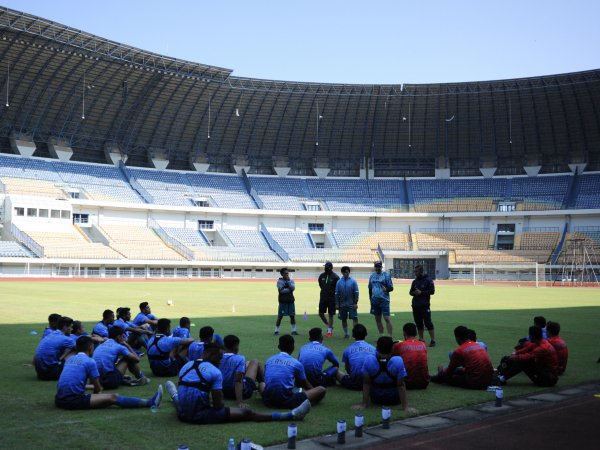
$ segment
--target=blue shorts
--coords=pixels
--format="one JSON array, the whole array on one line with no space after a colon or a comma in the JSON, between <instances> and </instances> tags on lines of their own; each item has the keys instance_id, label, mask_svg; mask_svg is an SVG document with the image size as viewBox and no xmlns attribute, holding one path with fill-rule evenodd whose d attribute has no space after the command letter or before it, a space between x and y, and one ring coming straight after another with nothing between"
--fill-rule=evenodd
<instances>
[{"instance_id":1,"label":"blue shorts","mask_svg":"<svg viewBox=\"0 0 600 450\"><path fill-rule=\"evenodd\" d=\"M168 364L164 364L167 360L159 360L149 361L151 370L155 376L164 377L172 377L177 376L180 370L186 362L181 357L177 356L174 358L169 358L168 360Z\"/></svg>"},{"instance_id":2,"label":"blue shorts","mask_svg":"<svg viewBox=\"0 0 600 450\"><path fill-rule=\"evenodd\" d=\"M103 388L104 389L115 389L123 384L123 374L117 370L112 371L103 373L100 377L99 381Z\"/></svg>"},{"instance_id":3,"label":"blue shorts","mask_svg":"<svg viewBox=\"0 0 600 450\"><path fill-rule=\"evenodd\" d=\"M58 364L51 365L49 366L43 365L35 361L35 368L37 375L37 379L45 381L54 381L58 380L62 372L64 366L62 362Z\"/></svg>"},{"instance_id":4,"label":"blue shorts","mask_svg":"<svg viewBox=\"0 0 600 450\"><path fill-rule=\"evenodd\" d=\"M55 397L55 404L57 407L69 410L83 410L91 408L91 394L71 394L61 395L57 393Z\"/></svg>"},{"instance_id":5,"label":"blue shorts","mask_svg":"<svg viewBox=\"0 0 600 450\"><path fill-rule=\"evenodd\" d=\"M279 317L286 316L295 316L295 304L293 303L279 303L278 311L278 315Z\"/></svg>"},{"instance_id":6,"label":"blue shorts","mask_svg":"<svg viewBox=\"0 0 600 450\"><path fill-rule=\"evenodd\" d=\"M373 315L381 315L386 317L390 317L390 301L385 299L377 298L371 300L371 308L370 313Z\"/></svg>"},{"instance_id":7,"label":"blue shorts","mask_svg":"<svg viewBox=\"0 0 600 450\"><path fill-rule=\"evenodd\" d=\"M242 384L243 388L242 389L242 398L245 400L251 398L253 394L256 389L256 383L252 378L248 377L244 377ZM223 388L223 393L225 398L229 399L234 400L236 399L235 394L235 387L229 388Z\"/></svg>"},{"instance_id":8,"label":"blue shorts","mask_svg":"<svg viewBox=\"0 0 600 450\"><path fill-rule=\"evenodd\" d=\"M304 392L294 392L291 390L282 392L277 390L269 391L265 390L262 395L263 397L263 402L267 407L285 409L292 409L297 407L304 402L308 398Z\"/></svg>"},{"instance_id":9,"label":"blue shorts","mask_svg":"<svg viewBox=\"0 0 600 450\"><path fill-rule=\"evenodd\" d=\"M397 388L389 388L377 389L371 386L371 399L372 403L385 406L392 405L396 405L400 403L400 399L399 394Z\"/></svg>"},{"instance_id":10,"label":"blue shorts","mask_svg":"<svg viewBox=\"0 0 600 450\"><path fill-rule=\"evenodd\" d=\"M209 408L201 409L196 411L193 416L189 417L180 413L178 417L181 421L190 423L199 424L214 424L225 423L229 422L230 414L230 408L226 407L218 409L214 408Z\"/></svg>"},{"instance_id":11,"label":"blue shorts","mask_svg":"<svg viewBox=\"0 0 600 450\"><path fill-rule=\"evenodd\" d=\"M352 320L358 320L357 310L354 307L342 306L339 309L338 318L341 320L346 320L349 318Z\"/></svg>"},{"instance_id":12,"label":"blue shorts","mask_svg":"<svg viewBox=\"0 0 600 450\"><path fill-rule=\"evenodd\" d=\"M363 378L361 377L357 378L353 378L349 375L345 375L341 380L340 383L344 388L352 390L362 391L363 387Z\"/></svg>"}]
</instances>

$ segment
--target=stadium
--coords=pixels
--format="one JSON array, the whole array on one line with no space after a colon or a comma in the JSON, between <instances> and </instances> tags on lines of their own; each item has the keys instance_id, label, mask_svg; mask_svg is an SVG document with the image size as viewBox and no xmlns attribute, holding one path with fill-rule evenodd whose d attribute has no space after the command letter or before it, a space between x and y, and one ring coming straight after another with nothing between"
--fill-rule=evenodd
<instances>
[{"instance_id":1,"label":"stadium","mask_svg":"<svg viewBox=\"0 0 600 450\"><path fill-rule=\"evenodd\" d=\"M190 307L192 317L213 317L218 326L233 326L260 339L252 323L241 325L226 315L257 316L255 323L270 329L274 310L262 300L271 296L281 267L287 267L307 292L299 296L300 308L313 326L321 325L314 313L315 282L326 261L352 267L352 277L366 281L378 260L402 287L403 279L412 279L416 264L447 287L451 299L441 328L450 336L460 311L476 318L478 308L463 302L465 284L486 284L494 298L504 298L529 287L598 287L600 277L600 70L501 80L435 84L333 84L246 78L232 75L234 70L177 59L129 46L26 13L0 7L0 79L2 102L0 117L0 280L0 286L12 306L2 327L38 326L58 303L42 306L21 296L25 285L41 298L65 282L63 295L79 308L81 319L90 324L120 296L135 306L141 296L156 304L155 311L173 318L186 314L166 303ZM593 329L598 306L595 289L574 290L576 313L558 299L566 290L528 291L522 312L508 310L519 302L482 307L494 311L505 326L518 323L522 332L540 307L564 311L563 327L587 323ZM194 289L208 289L206 296L223 297L219 281L231 282L224 289L248 290L248 303L226 297L203 311L194 301ZM428 412L456 406L452 398L435 405L416 395ZM588 366L566 383L575 384L598 378ZM206 445L222 445L221 434L233 433L221 425ZM485 393L469 393L463 404L486 402ZM265 429L239 427L239 433L262 438ZM89 285L94 312L77 295ZM29 434L22 440L7 441L9 446L40 440L42 435ZM323 426L301 432L304 437L333 431ZM24 319L15 304L42 315ZM186 285L151 282L158 281L207 281ZM167 439L179 439L174 418ZM252 347L263 359L272 348ZM578 361L583 365L594 349L587 348ZM93 293L97 281L108 281L101 292ZM518 386L513 395L524 394L532 389ZM572 334L570 343L591 338ZM13 355L15 367L27 358ZM285 438L274 436L266 441L282 443ZM513 340L498 338L508 348ZM377 411L367 418L376 424ZM119 414L111 411L111 424Z\"/></svg>"}]
</instances>

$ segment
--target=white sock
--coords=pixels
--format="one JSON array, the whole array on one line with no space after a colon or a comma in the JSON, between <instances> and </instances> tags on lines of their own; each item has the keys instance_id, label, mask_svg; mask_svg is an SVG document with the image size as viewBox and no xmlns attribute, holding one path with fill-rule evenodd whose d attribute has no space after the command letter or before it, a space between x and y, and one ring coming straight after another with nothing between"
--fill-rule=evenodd
<instances>
[{"instance_id":1,"label":"white sock","mask_svg":"<svg viewBox=\"0 0 600 450\"><path fill-rule=\"evenodd\" d=\"M296 331L296 324L293 324L291 327L292 332L293 331Z\"/></svg>"},{"instance_id":2,"label":"white sock","mask_svg":"<svg viewBox=\"0 0 600 450\"><path fill-rule=\"evenodd\" d=\"M332 333L333 329L332 327L328 327L328 332L331 333Z\"/></svg>"},{"instance_id":3,"label":"white sock","mask_svg":"<svg viewBox=\"0 0 600 450\"><path fill-rule=\"evenodd\" d=\"M275 332L278 332L279 331L279 327L277 326L275 326Z\"/></svg>"},{"instance_id":4,"label":"white sock","mask_svg":"<svg viewBox=\"0 0 600 450\"><path fill-rule=\"evenodd\" d=\"M350 335L348 333L348 329L349 328L345 327L343 329L346 336Z\"/></svg>"}]
</instances>

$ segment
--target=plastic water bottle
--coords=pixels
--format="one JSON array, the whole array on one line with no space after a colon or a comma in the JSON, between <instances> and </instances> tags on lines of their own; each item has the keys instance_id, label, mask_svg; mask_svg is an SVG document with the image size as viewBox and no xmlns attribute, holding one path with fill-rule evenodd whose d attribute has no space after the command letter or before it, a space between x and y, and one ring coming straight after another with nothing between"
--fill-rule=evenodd
<instances>
[{"instance_id":1,"label":"plastic water bottle","mask_svg":"<svg viewBox=\"0 0 600 450\"><path fill-rule=\"evenodd\" d=\"M337 443L340 444L345 444L346 440L345 438L346 430L346 421L343 419L339 419L337 422Z\"/></svg>"},{"instance_id":2,"label":"plastic water bottle","mask_svg":"<svg viewBox=\"0 0 600 450\"><path fill-rule=\"evenodd\" d=\"M287 435L288 433L288 438L287 449L296 449L297 426L295 423L294 423L290 423L288 426Z\"/></svg>"},{"instance_id":3,"label":"plastic water bottle","mask_svg":"<svg viewBox=\"0 0 600 450\"><path fill-rule=\"evenodd\" d=\"M227 450L236 450L236 446L234 438L230 438L228 442Z\"/></svg>"},{"instance_id":4,"label":"plastic water bottle","mask_svg":"<svg viewBox=\"0 0 600 450\"><path fill-rule=\"evenodd\" d=\"M240 450L251 450L252 442L250 439L245 439L241 441Z\"/></svg>"},{"instance_id":5,"label":"plastic water bottle","mask_svg":"<svg viewBox=\"0 0 600 450\"><path fill-rule=\"evenodd\" d=\"M189 450L189 448L187 444L181 444L178 446L178 450Z\"/></svg>"},{"instance_id":6,"label":"plastic water bottle","mask_svg":"<svg viewBox=\"0 0 600 450\"><path fill-rule=\"evenodd\" d=\"M356 415L355 416L355 437L362 437L363 435L364 417L362 414L358 414Z\"/></svg>"},{"instance_id":7,"label":"plastic water bottle","mask_svg":"<svg viewBox=\"0 0 600 450\"><path fill-rule=\"evenodd\" d=\"M28 334L33 335L37 335L38 333L37 331L33 330Z\"/></svg>"},{"instance_id":8,"label":"plastic water bottle","mask_svg":"<svg viewBox=\"0 0 600 450\"><path fill-rule=\"evenodd\" d=\"M501 388L497 388L495 394L495 407L500 407L502 406L503 398L503 389Z\"/></svg>"},{"instance_id":9,"label":"plastic water bottle","mask_svg":"<svg viewBox=\"0 0 600 450\"><path fill-rule=\"evenodd\" d=\"M390 407L386 406L382 406L382 428L385 429L389 429L390 427L391 411Z\"/></svg>"}]
</instances>

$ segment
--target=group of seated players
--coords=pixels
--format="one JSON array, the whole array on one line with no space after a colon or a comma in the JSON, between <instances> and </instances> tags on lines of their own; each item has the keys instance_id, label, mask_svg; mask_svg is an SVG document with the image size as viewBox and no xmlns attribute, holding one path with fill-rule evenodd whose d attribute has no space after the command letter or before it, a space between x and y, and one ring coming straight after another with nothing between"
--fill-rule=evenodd
<instances>
[{"instance_id":1,"label":"group of seated players","mask_svg":"<svg viewBox=\"0 0 600 450\"><path fill-rule=\"evenodd\" d=\"M383 405L400 405L405 412L416 413L408 404L406 389L426 389L430 381L472 389L484 389L493 384L503 385L512 377L523 371L537 386L553 386L565 369L568 357L567 346L560 337L560 324L537 317L526 338L521 339L510 356L503 357L498 368L494 370L485 344L477 341L476 333L464 326L455 327L454 334L458 347L451 353L449 365L439 367L432 377L428 372L427 344L417 338L415 323L406 323L403 328L404 341L394 342L390 336L381 336L374 346L367 342L367 329L360 323L352 328L353 343L342 354L343 371L334 352L324 345L321 327L309 330L309 342L300 348L297 359L292 356L295 350L294 336L284 335L279 337L278 353L267 359L263 367L258 360L248 360L239 353L240 339L232 334L222 338L209 326L201 327L198 341L190 338L190 319L181 317L180 326L171 331L171 320L154 317L147 302L142 302L139 314L131 321L130 308L118 308L116 321L112 310L106 310L90 336L81 327L73 334L73 319L53 314L35 354L34 365L40 380L59 380L54 404L65 409L90 409L115 405L123 407L159 407L163 393L162 384L150 399L102 393L103 389L114 389L121 385L146 385L149 381L138 366L145 349L152 373L159 377L178 377L178 385L169 380L164 384L181 421L202 424L242 421L301 420L326 395L327 389L337 383L345 388L362 392L362 400L353 409L366 409L370 402ZM257 391L267 407L289 410L285 412L261 413L251 410L245 402ZM234 400L238 407L225 407L224 399ZM92 394L86 394L86 388L94 390ZM127 369L132 376L125 376Z\"/></svg>"}]
</instances>

